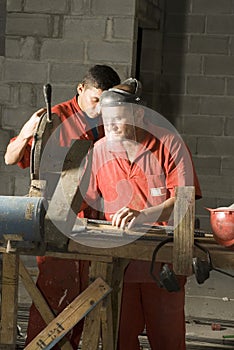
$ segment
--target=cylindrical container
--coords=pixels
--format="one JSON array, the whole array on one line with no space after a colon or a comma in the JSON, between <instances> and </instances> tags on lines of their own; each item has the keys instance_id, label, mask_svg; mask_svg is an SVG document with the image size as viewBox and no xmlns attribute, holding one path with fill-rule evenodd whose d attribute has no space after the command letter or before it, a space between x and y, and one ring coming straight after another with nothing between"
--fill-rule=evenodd
<instances>
[{"instance_id":1,"label":"cylindrical container","mask_svg":"<svg viewBox=\"0 0 234 350\"><path fill-rule=\"evenodd\" d=\"M0 240L6 239L10 239L12 234L12 240L19 240L13 237L21 236L24 241L38 242L42 241L44 234L44 222L46 202L44 198L38 197L31 197L9 196L0 196Z\"/></svg>"}]
</instances>

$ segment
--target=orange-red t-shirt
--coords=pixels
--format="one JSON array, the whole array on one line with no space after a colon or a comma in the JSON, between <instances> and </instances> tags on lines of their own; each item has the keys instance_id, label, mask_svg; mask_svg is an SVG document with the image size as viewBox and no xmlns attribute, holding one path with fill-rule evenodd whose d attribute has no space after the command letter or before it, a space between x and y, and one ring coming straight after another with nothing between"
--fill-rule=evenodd
<instances>
[{"instance_id":1,"label":"orange-red t-shirt","mask_svg":"<svg viewBox=\"0 0 234 350\"><path fill-rule=\"evenodd\" d=\"M72 99L54 106L52 108L52 112L58 115L62 123L59 127L59 137L61 146L69 146L72 140L77 139L86 139L95 141L96 140L96 136L93 132L89 119L80 108L77 101L77 95L72 98ZM20 168L25 168L30 166L30 156L32 145L33 139L30 139L26 147L25 152L22 159L17 163ZM102 122L101 118L96 119L98 138L99 140L104 134ZM11 142L17 138L15 137L11 139Z\"/></svg>"}]
</instances>

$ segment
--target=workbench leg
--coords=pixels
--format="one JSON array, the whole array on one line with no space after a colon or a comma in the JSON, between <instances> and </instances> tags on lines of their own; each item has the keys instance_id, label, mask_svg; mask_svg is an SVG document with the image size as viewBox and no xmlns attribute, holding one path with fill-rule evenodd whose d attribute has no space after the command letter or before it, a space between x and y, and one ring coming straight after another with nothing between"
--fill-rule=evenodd
<instances>
[{"instance_id":1,"label":"workbench leg","mask_svg":"<svg viewBox=\"0 0 234 350\"><path fill-rule=\"evenodd\" d=\"M0 342L0 349L9 350L16 348L17 330L17 319L18 297L18 287L19 265L19 257L17 254L13 254L3 253L2 260L2 281L1 304L1 319Z\"/></svg>"},{"instance_id":2,"label":"workbench leg","mask_svg":"<svg viewBox=\"0 0 234 350\"><path fill-rule=\"evenodd\" d=\"M194 233L195 209L195 190L194 186L187 186L183 187L176 187L176 197L174 209L174 227L175 225L174 233L173 256L173 268L176 274L189 276L192 275L192 261L193 255Z\"/></svg>"},{"instance_id":3,"label":"workbench leg","mask_svg":"<svg viewBox=\"0 0 234 350\"><path fill-rule=\"evenodd\" d=\"M122 291L122 285L124 270L128 262L126 259L113 259L113 262L92 262L90 272L90 280L100 277L104 279L112 288L112 291L111 295L107 296L103 302L99 305L86 317L84 327L82 342L82 350L97 350L101 339L102 343L102 350L113 350L117 348L118 330Z\"/></svg>"}]
</instances>

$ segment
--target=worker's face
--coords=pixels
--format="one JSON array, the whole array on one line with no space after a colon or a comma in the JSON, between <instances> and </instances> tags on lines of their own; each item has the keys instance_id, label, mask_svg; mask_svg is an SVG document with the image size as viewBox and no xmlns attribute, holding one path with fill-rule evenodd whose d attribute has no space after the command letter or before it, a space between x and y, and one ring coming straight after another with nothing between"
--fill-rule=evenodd
<instances>
[{"instance_id":1,"label":"worker's face","mask_svg":"<svg viewBox=\"0 0 234 350\"><path fill-rule=\"evenodd\" d=\"M98 89L94 87L86 87L82 84L79 84L77 90L79 95L78 98L78 103L82 111L86 113L90 118L95 118L99 116L100 114L100 109L99 100L101 95L103 91L102 89Z\"/></svg>"},{"instance_id":2,"label":"worker's face","mask_svg":"<svg viewBox=\"0 0 234 350\"><path fill-rule=\"evenodd\" d=\"M130 139L131 140L135 140L135 127L133 109L131 104L128 104L128 106L122 106L102 107L102 116L106 135L108 139L113 141Z\"/></svg>"}]
</instances>

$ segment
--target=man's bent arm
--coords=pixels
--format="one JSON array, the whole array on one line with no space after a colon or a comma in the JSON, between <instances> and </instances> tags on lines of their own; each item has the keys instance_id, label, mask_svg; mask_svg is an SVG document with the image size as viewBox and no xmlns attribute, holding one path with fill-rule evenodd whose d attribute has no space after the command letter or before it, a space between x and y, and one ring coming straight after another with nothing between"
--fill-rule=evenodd
<instances>
[{"instance_id":1,"label":"man's bent arm","mask_svg":"<svg viewBox=\"0 0 234 350\"><path fill-rule=\"evenodd\" d=\"M47 109L43 108L35 112L31 117L24 125L16 139L10 143L7 147L7 149L5 155L5 163L8 165L12 165L18 163L23 157L26 148L29 141L32 137L36 129L39 122L41 116L46 110Z\"/></svg>"}]
</instances>

